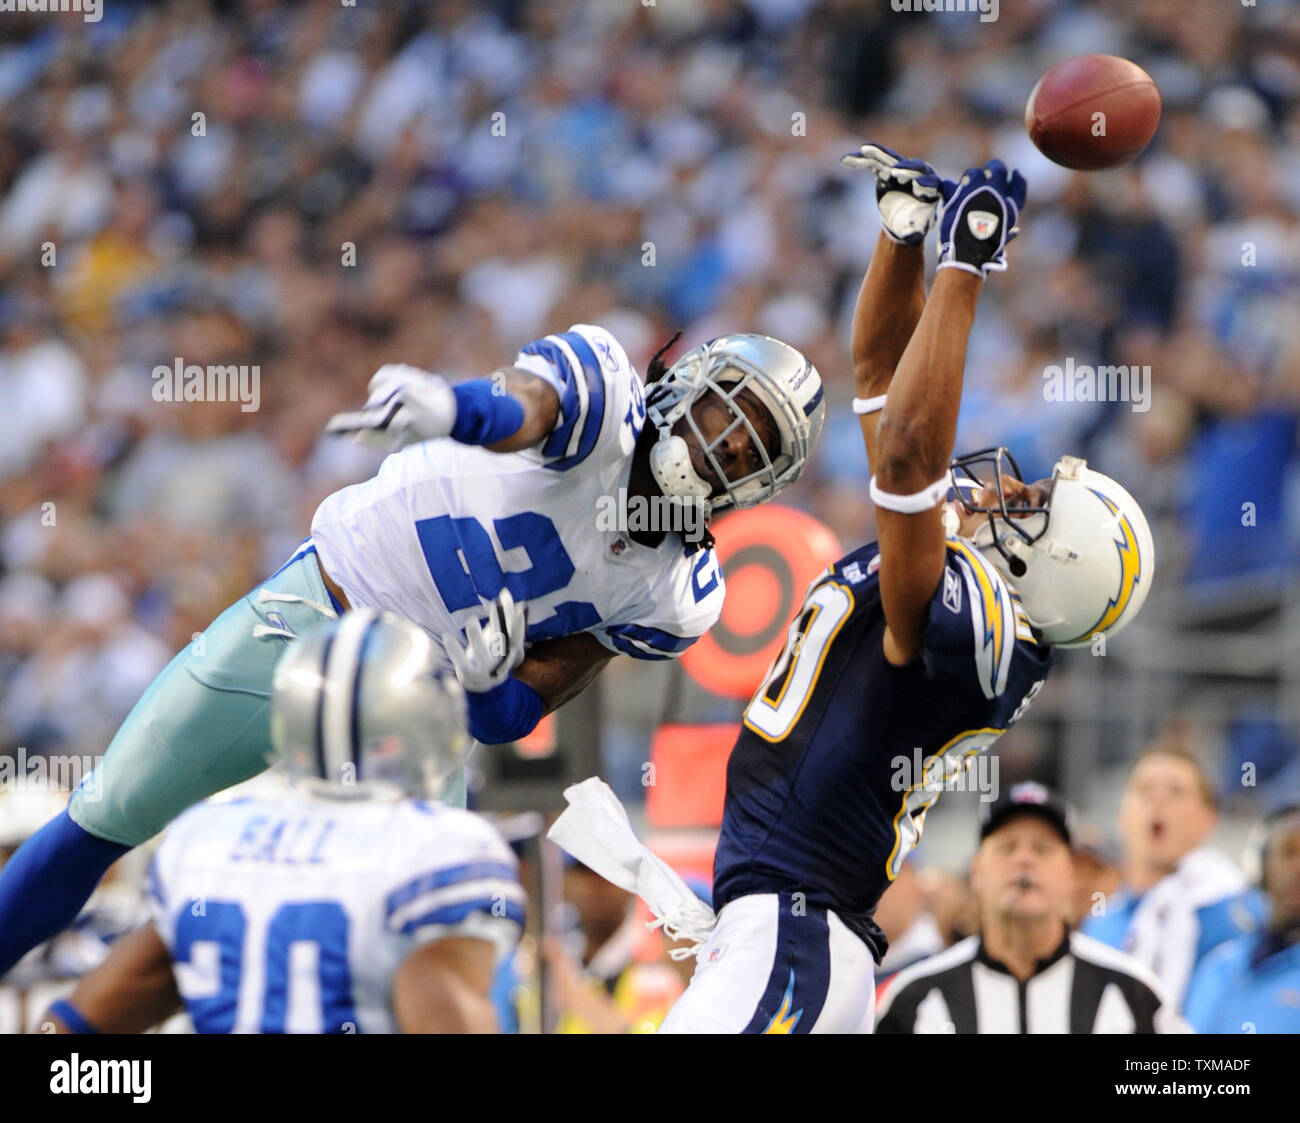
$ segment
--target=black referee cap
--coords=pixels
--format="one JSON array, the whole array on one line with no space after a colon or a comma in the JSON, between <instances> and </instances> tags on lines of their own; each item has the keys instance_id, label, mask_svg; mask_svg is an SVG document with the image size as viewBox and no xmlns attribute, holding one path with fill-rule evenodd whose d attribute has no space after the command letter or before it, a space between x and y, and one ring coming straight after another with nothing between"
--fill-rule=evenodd
<instances>
[{"instance_id":1,"label":"black referee cap","mask_svg":"<svg viewBox=\"0 0 1300 1123\"><path fill-rule=\"evenodd\" d=\"M1013 816L1028 814L1036 815L1050 823L1058 832L1067 845L1072 845L1072 828L1075 817L1073 811L1063 798L1046 786L1033 781L1026 781L1012 786L991 803L981 803L980 841L999 828Z\"/></svg>"}]
</instances>

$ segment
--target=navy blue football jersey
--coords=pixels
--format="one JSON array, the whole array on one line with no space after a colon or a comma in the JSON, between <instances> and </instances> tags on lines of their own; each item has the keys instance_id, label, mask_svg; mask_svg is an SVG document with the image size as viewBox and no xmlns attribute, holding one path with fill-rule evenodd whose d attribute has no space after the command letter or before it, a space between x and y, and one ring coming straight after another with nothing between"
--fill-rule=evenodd
<instances>
[{"instance_id":1,"label":"navy blue football jersey","mask_svg":"<svg viewBox=\"0 0 1300 1123\"><path fill-rule=\"evenodd\" d=\"M909 664L898 668L887 661L882 647L885 621L878 583L879 547L871 543L841 559L814 581L788 633L785 647L745 710L743 727L728 762L725 810L714 870L714 907L748 894L801 892L808 904L831 909L882 958L888 942L870 914L921 835L926 813L947 783L1020 717L1050 670L1052 650L1036 641L1017 596L989 561L965 540L949 538L945 570L931 601L923 648Z\"/></svg>"}]
</instances>

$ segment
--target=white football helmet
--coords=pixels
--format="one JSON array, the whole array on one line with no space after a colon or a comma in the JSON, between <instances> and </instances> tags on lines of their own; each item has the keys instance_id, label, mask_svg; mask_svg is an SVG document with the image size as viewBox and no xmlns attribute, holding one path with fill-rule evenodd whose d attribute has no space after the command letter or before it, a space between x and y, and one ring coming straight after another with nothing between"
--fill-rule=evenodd
<instances>
[{"instance_id":1,"label":"white football helmet","mask_svg":"<svg viewBox=\"0 0 1300 1123\"><path fill-rule=\"evenodd\" d=\"M733 334L719 337L685 354L658 380L648 386L646 404L649 421L658 429L659 438L651 451L650 468L663 494L680 505L697 507L704 518L725 507L748 508L766 501L800 477L823 426L825 413L823 389L818 371L800 351L778 340L759 334ZM743 425L762 458L762 467L737 481L728 481L714 451L733 430ZM691 412L691 405L712 390L730 407L735 420L711 443L705 441ZM780 435L780 452L770 460L764 445L735 399L744 389L750 389L771 414ZM722 481L726 494L710 500L711 487L695 471L686 441L670 430L684 416L715 475Z\"/></svg>"},{"instance_id":2,"label":"white football helmet","mask_svg":"<svg viewBox=\"0 0 1300 1123\"><path fill-rule=\"evenodd\" d=\"M1136 617L1149 592L1154 574L1154 544L1148 522L1134 498L1115 480L1088 467L1080 457L1062 456L1054 467L1049 498L1043 507L1009 507L1022 517L1011 517L999 477L1008 465L1017 479L1022 477L1007 449L996 447L953 460L950 479L968 510L989 515L973 536L974 543L997 568L1019 596L1028 619L1049 646L1084 647L1099 633L1113 635ZM992 461L994 477L986 486L997 491L997 506L974 506L970 497L972 463Z\"/></svg>"},{"instance_id":3,"label":"white football helmet","mask_svg":"<svg viewBox=\"0 0 1300 1123\"><path fill-rule=\"evenodd\" d=\"M273 685L271 721L272 759L286 763L290 781L316 795L334 798L436 798L447 776L464 762L472 743L467 732L466 704L462 687L429 633L407 620L371 609L357 609L326 623L291 644L277 665Z\"/></svg>"}]
</instances>

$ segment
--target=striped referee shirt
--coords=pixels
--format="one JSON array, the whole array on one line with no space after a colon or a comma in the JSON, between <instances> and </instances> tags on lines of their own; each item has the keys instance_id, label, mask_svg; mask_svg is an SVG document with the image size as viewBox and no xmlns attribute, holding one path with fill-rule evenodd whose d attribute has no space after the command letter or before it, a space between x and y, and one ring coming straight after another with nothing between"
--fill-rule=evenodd
<instances>
[{"instance_id":1,"label":"striped referee shirt","mask_svg":"<svg viewBox=\"0 0 1300 1123\"><path fill-rule=\"evenodd\" d=\"M1023 982L987 953L980 936L973 936L900 972L887 986L877 1009L876 1033L1069 1033L1074 1034L1191 1032L1166 999L1157 978L1135 959L1078 932L1068 931L1056 951L1036 963L1033 975Z\"/></svg>"}]
</instances>

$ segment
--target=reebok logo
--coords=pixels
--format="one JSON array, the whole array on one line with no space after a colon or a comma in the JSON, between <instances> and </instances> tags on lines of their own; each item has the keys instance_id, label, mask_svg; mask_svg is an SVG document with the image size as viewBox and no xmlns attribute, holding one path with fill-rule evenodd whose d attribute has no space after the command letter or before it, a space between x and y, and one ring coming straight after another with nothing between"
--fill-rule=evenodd
<instances>
[{"instance_id":1,"label":"reebok logo","mask_svg":"<svg viewBox=\"0 0 1300 1123\"><path fill-rule=\"evenodd\" d=\"M945 569L944 576L943 603L948 610L954 613L960 613L962 600L960 579L951 569Z\"/></svg>"}]
</instances>

